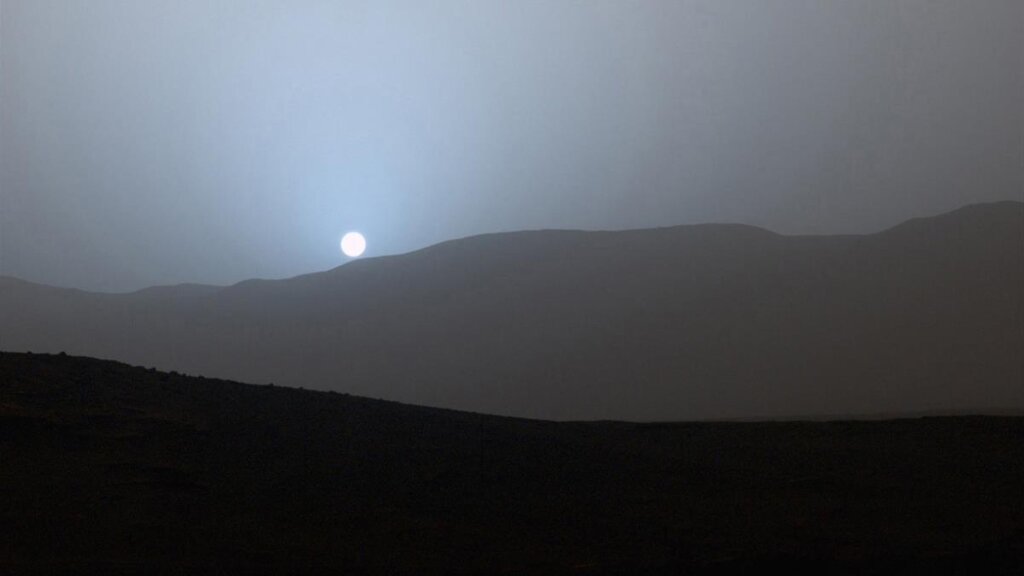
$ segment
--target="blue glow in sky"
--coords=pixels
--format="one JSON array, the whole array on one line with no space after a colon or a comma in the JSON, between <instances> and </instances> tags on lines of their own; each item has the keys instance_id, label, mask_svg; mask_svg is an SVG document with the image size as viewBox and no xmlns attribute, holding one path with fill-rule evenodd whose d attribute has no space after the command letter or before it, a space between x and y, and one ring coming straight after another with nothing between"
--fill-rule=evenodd
<instances>
[{"instance_id":1,"label":"blue glow in sky","mask_svg":"<svg viewBox=\"0 0 1024 576\"><path fill-rule=\"evenodd\" d=\"M872 231L912 217L948 210L970 202L1024 197L1024 4L1018 0L730 1L516 1L362 2L219 0L0 0L0 274L60 285L112 291L177 282L229 283L252 277L282 277L334 267L344 261L336 242L343 231L359 228L373 244L372 255L400 252L475 233L537 228L630 228L713 221L743 222L798 233Z\"/></svg>"}]
</instances>

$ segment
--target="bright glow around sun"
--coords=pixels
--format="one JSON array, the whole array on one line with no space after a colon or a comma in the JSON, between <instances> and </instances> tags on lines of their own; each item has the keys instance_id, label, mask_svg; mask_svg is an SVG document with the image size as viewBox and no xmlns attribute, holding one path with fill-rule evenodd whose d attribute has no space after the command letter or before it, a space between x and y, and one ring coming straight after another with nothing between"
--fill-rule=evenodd
<instances>
[{"instance_id":1,"label":"bright glow around sun","mask_svg":"<svg viewBox=\"0 0 1024 576\"><path fill-rule=\"evenodd\" d=\"M344 235L340 243L341 249L345 255L353 258L361 256L364 252L366 247L366 241L363 235L357 232L349 232Z\"/></svg>"}]
</instances>

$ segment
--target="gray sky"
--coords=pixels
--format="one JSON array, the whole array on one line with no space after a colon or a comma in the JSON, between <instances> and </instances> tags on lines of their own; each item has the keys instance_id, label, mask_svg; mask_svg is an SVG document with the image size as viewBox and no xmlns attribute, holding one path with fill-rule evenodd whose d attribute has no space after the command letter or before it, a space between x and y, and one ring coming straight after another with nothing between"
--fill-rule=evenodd
<instances>
[{"instance_id":1,"label":"gray sky","mask_svg":"<svg viewBox=\"0 0 1024 576\"><path fill-rule=\"evenodd\" d=\"M337 248L342 232L356 228L368 236L368 256L407 251L447 239L485 232L543 228L615 229L715 221L743 222L791 233L874 231L913 216L934 214L977 201L1024 198L1024 2L1017 0L894 0L466 1L0 0L0 273L57 285L114 291L178 282L229 283L251 277L282 277L329 268L346 261Z\"/></svg>"}]
</instances>

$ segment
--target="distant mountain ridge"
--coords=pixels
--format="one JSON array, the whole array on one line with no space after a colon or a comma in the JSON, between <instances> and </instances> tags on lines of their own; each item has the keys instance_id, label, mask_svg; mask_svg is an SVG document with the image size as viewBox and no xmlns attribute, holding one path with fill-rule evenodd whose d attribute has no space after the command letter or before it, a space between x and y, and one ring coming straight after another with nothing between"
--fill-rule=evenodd
<instances>
[{"instance_id":1,"label":"distant mountain ridge","mask_svg":"<svg viewBox=\"0 0 1024 576\"><path fill-rule=\"evenodd\" d=\"M548 419L676 420L879 413L962 411L1024 407L1024 203L1003 202L966 207L937 217L916 219L872 235L786 236L744 225L703 225L614 232L536 231L485 235L446 242L407 254L358 260L328 271L282 280L251 280L227 287L187 286L154 288L127 294L97 294L0 279L0 350L76 353L206 376L334 390L425 405Z\"/></svg>"}]
</instances>

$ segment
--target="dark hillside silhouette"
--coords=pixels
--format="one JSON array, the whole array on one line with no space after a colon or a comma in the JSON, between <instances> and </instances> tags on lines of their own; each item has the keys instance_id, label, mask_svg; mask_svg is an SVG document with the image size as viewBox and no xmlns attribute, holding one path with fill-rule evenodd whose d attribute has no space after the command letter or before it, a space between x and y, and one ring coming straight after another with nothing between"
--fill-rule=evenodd
<instances>
[{"instance_id":1,"label":"dark hillside silhouette","mask_svg":"<svg viewBox=\"0 0 1024 576\"><path fill-rule=\"evenodd\" d=\"M279 281L251 280L230 287L178 286L114 295L50 288L7 279L0 282L0 348L12 351L67 352L216 377L334 390L419 404L510 415L555 419L667 420L1024 409L1024 203L1006 202L971 206L944 215L914 220L878 234L855 236L784 236L742 225L706 225L617 232L542 231L486 235L447 242L408 254L355 261L333 270Z\"/></svg>"},{"instance_id":2,"label":"dark hillside silhouette","mask_svg":"<svg viewBox=\"0 0 1024 576\"><path fill-rule=\"evenodd\" d=\"M0 357L0 574L141 574L626 574L828 573L1017 574L1024 555L1024 418L990 417L930 418L868 422L708 423L657 424L540 422L426 408L336 394L189 377L85 358L3 353Z\"/></svg>"}]
</instances>

